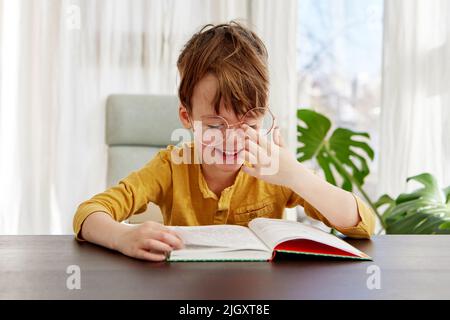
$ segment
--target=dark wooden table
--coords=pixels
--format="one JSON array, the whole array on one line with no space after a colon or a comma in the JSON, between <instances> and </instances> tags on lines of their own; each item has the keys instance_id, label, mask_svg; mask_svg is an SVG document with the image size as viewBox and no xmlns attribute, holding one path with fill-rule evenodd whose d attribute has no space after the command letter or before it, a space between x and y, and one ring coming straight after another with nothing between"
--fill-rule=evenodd
<instances>
[{"instance_id":1,"label":"dark wooden table","mask_svg":"<svg viewBox=\"0 0 450 320\"><path fill-rule=\"evenodd\" d=\"M0 236L0 299L7 299L406 299L450 299L450 236L378 236L370 240L349 240L350 243L375 258L373 262L310 259L285 259L272 263L256 262L202 263L155 263L139 261L88 243L77 243L72 236ZM66 269L72 265L79 265L81 289L68 290L66 282L69 275ZM380 269L381 288L370 290L367 285L368 273Z\"/></svg>"}]
</instances>

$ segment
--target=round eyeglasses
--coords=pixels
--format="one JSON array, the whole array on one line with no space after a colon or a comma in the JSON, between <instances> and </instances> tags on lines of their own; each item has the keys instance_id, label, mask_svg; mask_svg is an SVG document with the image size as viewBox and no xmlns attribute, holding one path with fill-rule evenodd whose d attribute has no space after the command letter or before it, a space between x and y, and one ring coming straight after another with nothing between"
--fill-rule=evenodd
<instances>
[{"instance_id":1,"label":"round eyeglasses","mask_svg":"<svg viewBox=\"0 0 450 320\"><path fill-rule=\"evenodd\" d=\"M218 115L204 116L200 117L201 121L197 121L194 125L194 130L200 128L201 128L201 143L206 146L215 146L223 144L224 140L227 140L233 131L245 124L257 131L260 135L267 136L272 131L275 125L275 117L269 108L256 107L247 111L240 119L237 123L231 124L224 118ZM195 124L201 122L201 127Z\"/></svg>"}]
</instances>

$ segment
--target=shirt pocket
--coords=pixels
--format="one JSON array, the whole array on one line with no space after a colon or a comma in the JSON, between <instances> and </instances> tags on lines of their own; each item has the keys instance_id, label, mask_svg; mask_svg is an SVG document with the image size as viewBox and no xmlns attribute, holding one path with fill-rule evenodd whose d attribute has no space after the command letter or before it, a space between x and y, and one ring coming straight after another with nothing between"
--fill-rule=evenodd
<instances>
[{"instance_id":1,"label":"shirt pocket","mask_svg":"<svg viewBox=\"0 0 450 320\"><path fill-rule=\"evenodd\" d=\"M266 199L268 200L261 201L257 203L244 205L245 206L240 206L234 210L234 220L236 224L241 225L247 225L251 220L255 218L262 217L270 218L273 212L275 207L273 199Z\"/></svg>"}]
</instances>

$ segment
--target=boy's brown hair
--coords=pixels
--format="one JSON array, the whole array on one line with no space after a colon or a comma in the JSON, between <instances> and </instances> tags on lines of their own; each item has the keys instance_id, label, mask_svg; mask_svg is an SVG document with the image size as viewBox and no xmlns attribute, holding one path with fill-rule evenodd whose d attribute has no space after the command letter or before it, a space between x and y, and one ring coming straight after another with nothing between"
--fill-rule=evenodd
<instances>
[{"instance_id":1,"label":"boy's brown hair","mask_svg":"<svg viewBox=\"0 0 450 320\"><path fill-rule=\"evenodd\" d=\"M229 23L216 25L207 24L189 40L184 47L178 59L177 64L181 80L178 90L180 102L185 106L189 113L192 113L192 97L195 85L208 73L214 74L218 81L218 88L213 102L215 113L219 113L220 103L222 99L226 109L231 107L236 115L240 115L255 107L267 107L269 80L267 63L268 55L265 45L256 34L235 21Z\"/></svg>"}]
</instances>

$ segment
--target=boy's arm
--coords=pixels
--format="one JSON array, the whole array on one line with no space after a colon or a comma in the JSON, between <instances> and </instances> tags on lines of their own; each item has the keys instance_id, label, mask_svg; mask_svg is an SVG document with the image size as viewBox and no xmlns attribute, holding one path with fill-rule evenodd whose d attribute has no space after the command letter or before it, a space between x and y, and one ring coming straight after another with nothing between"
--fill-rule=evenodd
<instances>
[{"instance_id":1,"label":"boy's arm","mask_svg":"<svg viewBox=\"0 0 450 320\"><path fill-rule=\"evenodd\" d=\"M82 238L88 241L120 252L128 256L151 261L162 261L166 259L166 253L171 251L175 248L178 249L183 247L183 242L174 231L156 222L146 222L142 224L133 226L122 224L112 219L108 213L104 212L94 212L87 217L84 222L81 233Z\"/></svg>"},{"instance_id":2,"label":"boy's arm","mask_svg":"<svg viewBox=\"0 0 450 320\"><path fill-rule=\"evenodd\" d=\"M374 233L376 221L374 212L367 204L354 194L334 186L329 183L306 168L302 167L306 172L305 176L299 175L299 181L288 188L282 188L287 195L287 207L292 207L298 205L303 206L307 215L324 223L328 226L334 228L345 235L354 238L370 238Z\"/></svg>"},{"instance_id":3,"label":"boy's arm","mask_svg":"<svg viewBox=\"0 0 450 320\"><path fill-rule=\"evenodd\" d=\"M148 192L152 192L142 181L141 175L146 175L145 171L145 167L138 172L134 172L114 186L94 196L90 199L80 204L74 216L73 223L74 232L76 236L77 240L83 241L82 230L85 225L85 221L95 212L102 212L108 215L113 221L120 222L124 221L132 215L136 213L144 212L147 207Z\"/></svg>"},{"instance_id":4,"label":"boy's arm","mask_svg":"<svg viewBox=\"0 0 450 320\"><path fill-rule=\"evenodd\" d=\"M150 260L163 260L164 253L178 247L182 244L176 233L158 223L150 222L135 226L130 226L119 223L134 214L145 211L148 202L161 203L171 183L171 170L169 161L159 153L150 163L140 170L131 174L116 185L80 204L73 220L74 231L78 240L85 240L116 250L133 257Z\"/></svg>"},{"instance_id":5,"label":"boy's arm","mask_svg":"<svg viewBox=\"0 0 450 320\"><path fill-rule=\"evenodd\" d=\"M92 212L84 221L80 233L80 238L85 240L105 247L113 250L117 250L119 234L122 234L127 227L127 226L116 221L112 219L108 213L100 211Z\"/></svg>"},{"instance_id":6,"label":"boy's arm","mask_svg":"<svg viewBox=\"0 0 450 320\"><path fill-rule=\"evenodd\" d=\"M295 177L288 187L307 202L314 206L335 228L349 228L357 226L361 219L358 209L357 203L353 194L329 183L313 173L300 163L298 163L293 173Z\"/></svg>"},{"instance_id":7,"label":"boy's arm","mask_svg":"<svg viewBox=\"0 0 450 320\"><path fill-rule=\"evenodd\" d=\"M294 154L284 147L279 130L275 128L273 140L269 140L247 125L243 125L246 134L245 155L251 166L244 166L243 170L249 174L270 183L282 186L293 191L294 197L298 199L297 204L303 205L307 214L319 220L349 236L360 238L368 238L373 234L375 223L374 213L360 200L354 195L329 183L316 175L298 162ZM291 196L287 196L287 206L295 202L290 200Z\"/></svg>"},{"instance_id":8,"label":"boy's arm","mask_svg":"<svg viewBox=\"0 0 450 320\"><path fill-rule=\"evenodd\" d=\"M74 216L73 223L74 232L78 240L82 240L81 233L84 222L93 212L105 212L114 220L118 222L124 221L132 215L146 210L149 201L160 204L171 184L171 170L170 163L165 153L160 152L145 166L138 171L132 173L121 181L116 185L80 204Z\"/></svg>"}]
</instances>

